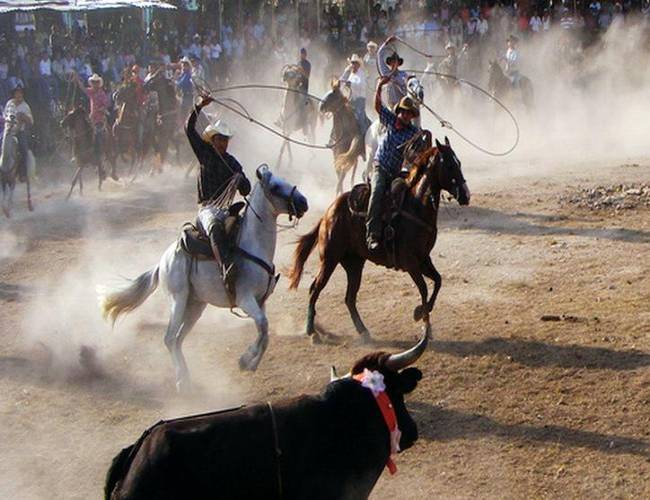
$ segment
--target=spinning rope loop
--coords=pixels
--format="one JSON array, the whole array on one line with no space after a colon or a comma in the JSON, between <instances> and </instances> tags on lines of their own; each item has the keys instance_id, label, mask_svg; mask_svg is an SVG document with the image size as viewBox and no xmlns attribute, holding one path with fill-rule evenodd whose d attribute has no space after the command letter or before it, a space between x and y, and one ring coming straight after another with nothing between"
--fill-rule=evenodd
<instances>
[{"instance_id":1,"label":"spinning rope loop","mask_svg":"<svg viewBox=\"0 0 650 500\"><path fill-rule=\"evenodd\" d=\"M487 91L472 82L451 75L433 71L419 70L411 70L403 70L407 73L416 74L428 74L442 77L454 80L460 83L468 85L486 96L493 101L505 111L512 121L514 125L516 133L515 141L511 147L503 152L494 152L484 148L474 142L464 135L449 122L436 112L424 102L420 100L420 104L428 111L439 121L442 128L447 128L453 132L464 141L479 151L492 156L499 157L509 155L517 146L520 139L520 131L518 122L511 111L498 99ZM399 42L415 52L427 58L439 57L434 55L425 53L398 37L396 37L395 42ZM377 60L377 69L380 74L378 62Z\"/></svg>"},{"instance_id":2,"label":"spinning rope loop","mask_svg":"<svg viewBox=\"0 0 650 500\"><path fill-rule=\"evenodd\" d=\"M230 97L217 98L213 97L215 103L245 119L251 123L255 124L288 142L313 149L333 149L342 139L324 145L309 143L292 138L256 119L249 113L245 106L235 99ZM323 100L316 96L299 90L276 85L264 84L247 84L235 85L214 89L210 88L204 80L202 84L193 80L194 85L199 95L206 96L216 93L234 90L253 89L265 89L292 92L306 96L319 102L323 102Z\"/></svg>"}]
</instances>

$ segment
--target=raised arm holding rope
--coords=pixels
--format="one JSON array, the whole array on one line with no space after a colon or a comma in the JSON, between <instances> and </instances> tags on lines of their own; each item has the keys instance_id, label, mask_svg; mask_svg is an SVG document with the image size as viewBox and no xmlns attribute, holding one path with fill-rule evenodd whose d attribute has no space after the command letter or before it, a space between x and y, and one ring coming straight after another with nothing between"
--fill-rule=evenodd
<instances>
[{"instance_id":1,"label":"raised arm holding rope","mask_svg":"<svg viewBox=\"0 0 650 500\"><path fill-rule=\"evenodd\" d=\"M399 38L393 34L385 40L383 44L379 47L377 54L377 62L379 74L383 77L390 76L390 81L391 85L388 88L387 101L390 108L399 103L400 99L406 95L406 82L409 76L406 72L399 69L404 61L399 55L390 45Z\"/></svg>"},{"instance_id":2,"label":"raised arm holding rope","mask_svg":"<svg viewBox=\"0 0 650 500\"><path fill-rule=\"evenodd\" d=\"M201 228L208 237L215 257L222 271L222 277L227 286L228 273L232 264L232 254L226 241L226 220L230 214L232 201L237 191L244 196L248 195L251 189L250 181L246 178L240 163L226 151L233 133L225 121L219 120L205 128L201 136L196 132L196 121L202 109L214 100L211 96L204 96L194 108L187 121L186 128L187 137L200 165L197 188L199 208L198 219Z\"/></svg>"}]
</instances>

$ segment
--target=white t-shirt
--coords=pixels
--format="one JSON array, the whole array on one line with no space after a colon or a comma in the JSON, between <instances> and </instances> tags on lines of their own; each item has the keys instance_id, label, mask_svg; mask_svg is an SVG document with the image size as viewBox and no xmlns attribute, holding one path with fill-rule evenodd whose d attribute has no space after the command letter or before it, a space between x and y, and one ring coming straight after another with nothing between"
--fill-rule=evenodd
<instances>
[{"instance_id":1,"label":"white t-shirt","mask_svg":"<svg viewBox=\"0 0 650 500\"><path fill-rule=\"evenodd\" d=\"M538 33L541 30L542 26L542 22L539 16L532 16L529 21L529 25L531 29L534 33Z\"/></svg>"},{"instance_id":2,"label":"white t-shirt","mask_svg":"<svg viewBox=\"0 0 650 500\"><path fill-rule=\"evenodd\" d=\"M366 98L366 77L363 68L359 68L356 73L353 73L348 69L342 74L340 80L343 82L349 83L351 92L350 97L353 100L359 98Z\"/></svg>"},{"instance_id":3,"label":"white t-shirt","mask_svg":"<svg viewBox=\"0 0 650 500\"><path fill-rule=\"evenodd\" d=\"M20 113L27 115L33 124L33 118L32 114L31 109L28 104L24 101L17 105L14 99L10 99L6 104L4 112L4 117L7 117L11 115L17 116ZM21 131L25 129L25 125L20 123L20 129Z\"/></svg>"},{"instance_id":4,"label":"white t-shirt","mask_svg":"<svg viewBox=\"0 0 650 500\"><path fill-rule=\"evenodd\" d=\"M210 50L210 58L213 60L218 60L220 57L222 51L222 47L221 46L218 42L215 42L211 45Z\"/></svg>"},{"instance_id":5,"label":"white t-shirt","mask_svg":"<svg viewBox=\"0 0 650 500\"><path fill-rule=\"evenodd\" d=\"M52 75L51 62L49 59L43 60L41 59L39 63L39 72L41 76L50 76Z\"/></svg>"}]
</instances>

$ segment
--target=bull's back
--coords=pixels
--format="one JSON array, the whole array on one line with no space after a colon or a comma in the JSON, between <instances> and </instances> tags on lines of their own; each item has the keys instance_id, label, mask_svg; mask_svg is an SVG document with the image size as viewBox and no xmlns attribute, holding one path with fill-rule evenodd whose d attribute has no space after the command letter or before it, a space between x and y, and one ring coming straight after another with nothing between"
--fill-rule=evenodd
<instances>
[{"instance_id":1,"label":"bull's back","mask_svg":"<svg viewBox=\"0 0 650 500\"><path fill-rule=\"evenodd\" d=\"M154 427L144 439L113 499L172 499L189 498L270 499L277 498L277 461L275 454L273 429L267 405L257 405L223 413L211 414L164 422Z\"/></svg>"}]
</instances>

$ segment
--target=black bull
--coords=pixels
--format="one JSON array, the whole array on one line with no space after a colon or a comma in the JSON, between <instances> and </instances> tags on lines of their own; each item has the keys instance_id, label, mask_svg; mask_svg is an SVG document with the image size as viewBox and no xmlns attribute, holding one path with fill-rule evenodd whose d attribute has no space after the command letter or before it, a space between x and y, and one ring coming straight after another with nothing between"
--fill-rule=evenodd
<instances>
[{"instance_id":1,"label":"black bull","mask_svg":"<svg viewBox=\"0 0 650 500\"><path fill-rule=\"evenodd\" d=\"M160 422L145 432L135 444L126 448L115 457L107 475L105 490L106 499L333 499L360 499L368 497L390 457L390 440L388 428L372 392L351 378L342 378L329 383L320 395L298 397L271 404L263 404L226 411ZM359 360L351 370L352 376L367 369L381 371L401 431L400 450L410 448L418 437L417 428L405 406L404 395L414 390L422 375L417 368L404 368L418 359L426 347L426 335L414 348L400 354L373 353Z\"/></svg>"}]
</instances>

